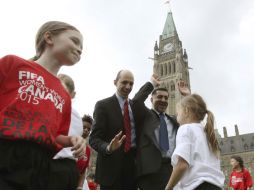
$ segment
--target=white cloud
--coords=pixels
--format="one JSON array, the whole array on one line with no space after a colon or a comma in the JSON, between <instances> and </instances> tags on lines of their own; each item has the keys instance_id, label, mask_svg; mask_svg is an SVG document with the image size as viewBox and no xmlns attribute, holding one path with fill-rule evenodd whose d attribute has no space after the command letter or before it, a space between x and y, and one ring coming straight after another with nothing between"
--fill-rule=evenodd
<instances>
[{"instance_id":1,"label":"white cloud","mask_svg":"<svg viewBox=\"0 0 254 190\"><path fill-rule=\"evenodd\" d=\"M251 9L247 14L243 16L239 26L240 28L240 41L246 43L253 44L254 42L253 33L254 35L254 9Z\"/></svg>"}]
</instances>

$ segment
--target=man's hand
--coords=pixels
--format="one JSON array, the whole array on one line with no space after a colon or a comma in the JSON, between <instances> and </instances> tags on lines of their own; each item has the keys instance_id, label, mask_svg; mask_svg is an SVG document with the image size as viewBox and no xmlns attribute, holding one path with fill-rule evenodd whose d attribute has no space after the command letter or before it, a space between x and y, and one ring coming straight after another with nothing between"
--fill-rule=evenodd
<instances>
[{"instance_id":1,"label":"man's hand","mask_svg":"<svg viewBox=\"0 0 254 190\"><path fill-rule=\"evenodd\" d=\"M182 80L181 79L178 83L178 89L183 96L186 96L191 94L191 92L187 85L187 83L186 83Z\"/></svg>"},{"instance_id":2,"label":"man's hand","mask_svg":"<svg viewBox=\"0 0 254 190\"><path fill-rule=\"evenodd\" d=\"M161 81L160 81L158 76L155 74L154 73L151 77L151 81L154 87L158 87L161 83Z\"/></svg>"},{"instance_id":3,"label":"man's hand","mask_svg":"<svg viewBox=\"0 0 254 190\"><path fill-rule=\"evenodd\" d=\"M109 145L107 147L107 151L111 153L119 148L122 144L126 137L125 135L122 135L122 131L120 131L111 141Z\"/></svg>"}]
</instances>

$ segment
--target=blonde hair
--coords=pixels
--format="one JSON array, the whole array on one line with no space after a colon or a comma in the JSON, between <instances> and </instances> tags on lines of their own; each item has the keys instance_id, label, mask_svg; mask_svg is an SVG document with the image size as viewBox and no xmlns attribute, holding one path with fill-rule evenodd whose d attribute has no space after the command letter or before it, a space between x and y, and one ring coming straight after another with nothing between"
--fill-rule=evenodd
<instances>
[{"instance_id":1,"label":"blonde hair","mask_svg":"<svg viewBox=\"0 0 254 190\"><path fill-rule=\"evenodd\" d=\"M215 135L214 128L214 116L212 112L207 110L207 108L206 104L201 96L197 94L191 94L191 95L184 97L180 102L180 106L184 107L182 108L187 108L190 112L190 114L192 118L201 122L205 117L206 113L207 115L207 121L205 126L204 131L206 134L207 140L210 148L214 154L218 157L220 151L218 142Z\"/></svg>"},{"instance_id":2,"label":"blonde hair","mask_svg":"<svg viewBox=\"0 0 254 190\"><path fill-rule=\"evenodd\" d=\"M40 57L44 51L46 46L46 41L45 43L44 35L46 32L50 32L53 35L58 35L63 32L67 30L74 30L79 32L79 30L73 26L64 22L56 21L50 21L45 23L44 23L39 29L36 36L35 43L36 54L31 60L35 61L40 58Z\"/></svg>"},{"instance_id":3,"label":"blonde hair","mask_svg":"<svg viewBox=\"0 0 254 190\"><path fill-rule=\"evenodd\" d=\"M69 93L73 93L75 91L75 87L73 79L69 76L65 74L59 74L57 77L65 84L69 92Z\"/></svg>"}]
</instances>

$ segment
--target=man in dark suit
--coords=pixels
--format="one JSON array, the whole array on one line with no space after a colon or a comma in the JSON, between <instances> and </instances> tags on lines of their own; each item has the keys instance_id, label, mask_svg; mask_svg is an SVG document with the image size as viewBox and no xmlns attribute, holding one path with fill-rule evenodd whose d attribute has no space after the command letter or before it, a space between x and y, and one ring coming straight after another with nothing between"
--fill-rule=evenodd
<instances>
[{"instance_id":1,"label":"man in dark suit","mask_svg":"<svg viewBox=\"0 0 254 190\"><path fill-rule=\"evenodd\" d=\"M135 127L135 114L132 110L132 104L128 97L132 89L134 81L133 74L127 70L123 70L118 73L116 78L114 81L117 91L114 95L105 99L101 100L96 103L93 118L94 116L94 121L91 134L90 135L89 142L92 148L98 151L96 167L95 179L100 185L100 190L137 190L135 176L136 165L135 164L137 140L138 132Z\"/></svg>"},{"instance_id":2,"label":"man in dark suit","mask_svg":"<svg viewBox=\"0 0 254 190\"><path fill-rule=\"evenodd\" d=\"M137 149L137 168L138 186L140 190L164 190L167 184L169 178L172 172L171 160L171 156L174 150L175 146L175 140L178 127L179 126L175 118L165 113L168 103L169 94L167 89L163 88L154 88L155 83L153 80L153 84L149 82L144 85L137 94L141 98L137 99L133 98L134 113L137 109L138 111L136 116L137 118L136 125L142 126L142 130ZM151 102L152 104L152 109L148 109L145 105L144 102L148 96L152 92ZM187 95L189 92L188 88L182 83L179 87L180 92L184 95ZM159 81L156 82L159 84Z\"/></svg>"}]
</instances>

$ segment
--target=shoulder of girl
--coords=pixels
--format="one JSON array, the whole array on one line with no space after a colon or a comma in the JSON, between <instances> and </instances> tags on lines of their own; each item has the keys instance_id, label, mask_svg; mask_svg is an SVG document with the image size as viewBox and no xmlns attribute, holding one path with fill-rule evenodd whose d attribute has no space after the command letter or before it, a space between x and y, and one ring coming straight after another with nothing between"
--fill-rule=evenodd
<instances>
[{"instance_id":1,"label":"shoulder of girl","mask_svg":"<svg viewBox=\"0 0 254 190\"><path fill-rule=\"evenodd\" d=\"M188 132L190 131L190 128L188 124L183 124L185 125L181 125L178 130L179 131L183 132L181 133Z\"/></svg>"}]
</instances>

